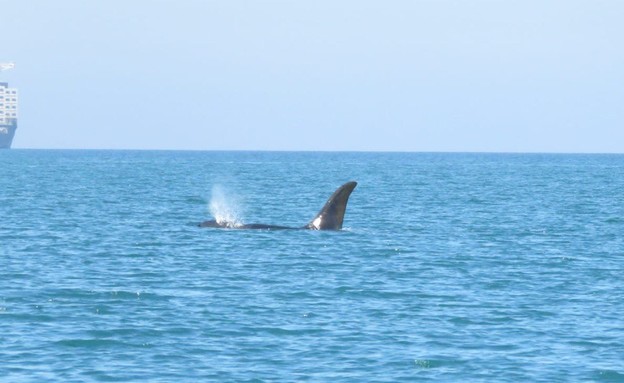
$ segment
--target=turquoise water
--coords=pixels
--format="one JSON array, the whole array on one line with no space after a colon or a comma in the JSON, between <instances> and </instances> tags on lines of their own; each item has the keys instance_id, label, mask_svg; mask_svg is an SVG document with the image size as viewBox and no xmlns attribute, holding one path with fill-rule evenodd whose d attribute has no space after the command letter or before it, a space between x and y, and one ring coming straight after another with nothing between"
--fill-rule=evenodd
<instances>
[{"instance_id":1,"label":"turquoise water","mask_svg":"<svg viewBox=\"0 0 624 383\"><path fill-rule=\"evenodd\" d=\"M238 382L312 381L317 382L480 381L487 382L624 381L624 155L595 155L186 152L1 150L0 156L0 382L201 381ZM241 221L297 226L308 223L336 187L351 179L360 183L351 196L342 232L200 229L195 225L215 213L231 215Z\"/></svg>"}]
</instances>

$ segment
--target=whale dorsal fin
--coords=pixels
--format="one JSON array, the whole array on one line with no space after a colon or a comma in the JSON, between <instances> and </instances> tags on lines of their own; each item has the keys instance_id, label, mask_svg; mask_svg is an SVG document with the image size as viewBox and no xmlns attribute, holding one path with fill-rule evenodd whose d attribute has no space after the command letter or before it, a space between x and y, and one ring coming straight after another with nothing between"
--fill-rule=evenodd
<instances>
[{"instance_id":1,"label":"whale dorsal fin","mask_svg":"<svg viewBox=\"0 0 624 383\"><path fill-rule=\"evenodd\" d=\"M353 181L346 183L338 188L329 198L322 209L320 211L310 222L305 228L315 230L338 230L342 229L344 217L349 196L357 185L357 182Z\"/></svg>"}]
</instances>

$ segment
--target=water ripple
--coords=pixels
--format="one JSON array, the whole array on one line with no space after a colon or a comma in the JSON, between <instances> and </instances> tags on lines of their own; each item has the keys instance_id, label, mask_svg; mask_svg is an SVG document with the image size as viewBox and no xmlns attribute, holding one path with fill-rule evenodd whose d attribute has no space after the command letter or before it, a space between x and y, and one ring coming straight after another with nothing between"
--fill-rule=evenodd
<instances>
[{"instance_id":1,"label":"water ripple","mask_svg":"<svg viewBox=\"0 0 624 383\"><path fill-rule=\"evenodd\" d=\"M45 151L0 151L4 166L0 182L0 381L153 381L335 381L485 381L512 382L623 381L624 329L621 324L624 300L620 292L624 249L624 160L622 156L342 153L260 153ZM308 222L334 188L350 178L360 182L349 203L344 232L205 230L195 226L207 217L215 184L235 192L247 221L298 226Z\"/></svg>"}]
</instances>

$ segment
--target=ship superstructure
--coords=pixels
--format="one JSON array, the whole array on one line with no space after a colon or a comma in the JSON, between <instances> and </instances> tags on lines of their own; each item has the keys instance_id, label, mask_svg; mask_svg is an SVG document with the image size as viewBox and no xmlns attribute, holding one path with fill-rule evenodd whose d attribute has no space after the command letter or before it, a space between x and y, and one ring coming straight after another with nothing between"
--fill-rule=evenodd
<instances>
[{"instance_id":1,"label":"ship superstructure","mask_svg":"<svg viewBox=\"0 0 624 383\"><path fill-rule=\"evenodd\" d=\"M17 128L18 108L18 91L14 88L10 88L8 83L4 82L0 82L0 149L6 149L10 148ZM14 63L0 63L0 71L6 70L14 67Z\"/></svg>"}]
</instances>

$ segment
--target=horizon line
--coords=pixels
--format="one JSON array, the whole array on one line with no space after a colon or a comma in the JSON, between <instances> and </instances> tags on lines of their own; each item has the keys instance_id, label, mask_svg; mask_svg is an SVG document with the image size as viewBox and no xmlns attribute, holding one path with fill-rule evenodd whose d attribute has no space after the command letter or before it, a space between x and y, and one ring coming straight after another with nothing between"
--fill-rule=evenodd
<instances>
[{"instance_id":1,"label":"horizon line","mask_svg":"<svg viewBox=\"0 0 624 383\"><path fill-rule=\"evenodd\" d=\"M459 150L455 151L433 150L344 150L288 149L167 149L145 148L30 148L26 147L22 148L10 148L9 151L29 150L54 151L131 151L174 152L241 152L274 153L357 153L418 154L502 154L563 155L624 155L624 152L598 152L592 151L582 152L564 151L558 152L552 151L481 151Z\"/></svg>"}]
</instances>

